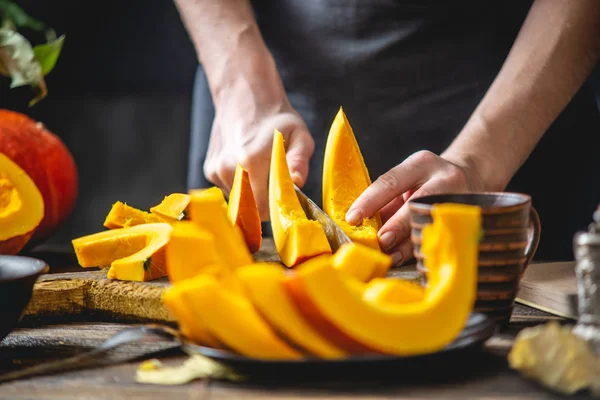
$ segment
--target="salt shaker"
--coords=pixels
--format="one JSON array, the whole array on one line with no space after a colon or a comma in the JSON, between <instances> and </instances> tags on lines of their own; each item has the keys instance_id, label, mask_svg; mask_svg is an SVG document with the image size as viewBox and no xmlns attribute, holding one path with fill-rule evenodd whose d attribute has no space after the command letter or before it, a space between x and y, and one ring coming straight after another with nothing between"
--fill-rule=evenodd
<instances>
[{"instance_id":1,"label":"salt shaker","mask_svg":"<svg viewBox=\"0 0 600 400\"><path fill-rule=\"evenodd\" d=\"M597 212L594 215L595 224L591 224L587 232L577 232L574 237L573 243L576 263L575 270L577 282L578 300L578 320L573 329L573 333L585 340L589 343L597 354L600 354L600 231L599 216Z\"/></svg>"}]
</instances>

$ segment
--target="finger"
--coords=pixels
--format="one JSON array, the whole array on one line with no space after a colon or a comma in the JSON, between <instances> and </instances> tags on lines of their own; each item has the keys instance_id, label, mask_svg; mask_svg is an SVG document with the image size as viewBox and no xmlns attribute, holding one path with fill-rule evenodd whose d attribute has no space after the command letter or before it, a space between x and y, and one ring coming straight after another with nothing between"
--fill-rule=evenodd
<instances>
[{"instance_id":1,"label":"finger","mask_svg":"<svg viewBox=\"0 0 600 400\"><path fill-rule=\"evenodd\" d=\"M411 227L408 203L406 201L398 210L398 211L391 216L389 218L380 229L378 233L380 245L384 251L388 252L404 241L405 239L410 237ZM432 184L428 182L413 193L413 196L419 196L431 193L431 188Z\"/></svg>"},{"instance_id":2,"label":"finger","mask_svg":"<svg viewBox=\"0 0 600 400\"><path fill-rule=\"evenodd\" d=\"M404 196L398 196L380 210L380 215L383 223L385 223L390 217L396 213L405 202Z\"/></svg>"},{"instance_id":3,"label":"finger","mask_svg":"<svg viewBox=\"0 0 600 400\"><path fill-rule=\"evenodd\" d=\"M406 263L413 258L413 253L414 247L412 242L410 238L407 238L401 242L401 243L391 250L389 254L392 258L392 266L399 266Z\"/></svg>"},{"instance_id":4,"label":"finger","mask_svg":"<svg viewBox=\"0 0 600 400\"><path fill-rule=\"evenodd\" d=\"M209 159L207 158L204 163L203 166L204 175L209 182L216 186L221 187L223 186L223 184L219 177L217 173L216 161L213 158Z\"/></svg>"},{"instance_id":5,"label":"finger","mask_svg":"<svg viewBox=\"0 0 600 400\"><path fill-rule=\"evenodd\" d=\"M361 223L363 219L373 216L376 212L389 203L397 196L417 187L426 181L435 166L436 156L432 153L424 152L414 154L408 158L403 162L382 175L367 188L354 202L351 206L346 216L347 222L353 225L357 225ZM425 156L420 154L432 154Z\"/></svg>"},{"instance_id":6,"label":"finger","mask_svg":"<svg viewBox=\"0 0 600 400\"><path fill-rule=\"evenodd\" d=\"M292 179L297 186L302 187L306 181L309 169L309 162L314 152L315 146L314 140L306 130L301 128L294 130L287 140L286 158Z\"/></svg>"},{"instance_id":7,"label":"finger","mask_svg":"<svg viewBox=\"0 0 600 400\"><path fill-rule=\"evenodd\" d=\"M233 180L237 163L237 158L230 154L221 156L217 164L217 174L221 184L220 186L227 198L228 197L233 183Z\"/></svg>"}]
</instances>

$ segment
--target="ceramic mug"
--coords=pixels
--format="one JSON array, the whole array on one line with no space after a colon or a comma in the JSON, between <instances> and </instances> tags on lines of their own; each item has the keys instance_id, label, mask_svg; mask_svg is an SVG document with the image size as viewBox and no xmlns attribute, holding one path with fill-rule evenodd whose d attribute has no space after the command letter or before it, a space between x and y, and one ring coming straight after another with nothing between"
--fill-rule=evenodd
<instances>
[{"instance_id":1,"label":"ceramic mug","mask_svg":"<svg viewBox=\"0 0 600 400\"><path fill-rule=\"evenodd\" d=\"M479 245L478 276L478 285L475 310L486 314L494 319L501 328L509 322L522 275L534 256L540 241L541 226L538 214L533 206L529 195L510 192L484 192L482 193L440 194L411 199L408 204L411 221L411 237L414 247L414 256L417 262L417 271L425 278L425 269L423 263L423 257L420 252L421 238L421 231L424 225L432 222L431 211L433 205L437 203L457 203L481 206L483 235Z\"/></svg>"}]
</instances>

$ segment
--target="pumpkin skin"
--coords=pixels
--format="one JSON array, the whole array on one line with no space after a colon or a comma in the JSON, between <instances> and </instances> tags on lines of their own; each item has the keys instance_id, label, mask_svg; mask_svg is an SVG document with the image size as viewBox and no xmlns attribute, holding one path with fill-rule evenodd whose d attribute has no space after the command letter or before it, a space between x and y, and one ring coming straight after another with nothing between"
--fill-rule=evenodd
<instances>
[{"instance_id":1,"label":"pumpkin skin","mask_svg":"<svg viewBox=\"0 0 600 400\"><path fill-rule=\"evenodd\" d=\"M291 268L313 257L323 254L331 254L331 248L321 225L316 221L308 219L296 194L287 163L283 135L275 129L272 151L269 180L269 208L271 225L276 249L283 264Z\"/></svg>"},{"instance_id":2,"label":"pumpkin skin","mask_svg":"<svg viewBox=\"0 0 600 400\"><path fill-rule=\"evenodd\" d=\"M251 253L255 253L260 249L262 241L262 230L260 216L251 185L248 172L243 168L241 164L238 164L235 171L233 184L230 193L228 203L228 217L233 224L239 227L243 234L249 250Z\"/></svg>"},{"instance_id":3,"label":"pumpkin skin","mask_svg":"<svg viewBox=\"0 0 600 400\"><path fill-rule=\"evenodd\" d=\"M132 227L114 229L100 232L74 239L72 243L79 265L83 267L101 267L111 265L106 277L110 279L145 282L160 278L167 275L165 255L165 249L172 231L171 225L167 223L153 223L137 225Z\"/></svg>"},{"instance_id":4,"label":"pumpkin skin","mask_svg":"<svg viewBox=\"0 0 600 400\"><path fill-rule=\"evenodd\" d=\"M350 239L376 249L380 249L377 234L382 225L381 219L378 211L373 217L364 219L360 226L352 226L346 222L345 217L350 207L362 192L372 183L357 141L351 126L341 106L330 128L325 148L322 181L322 200L323 210L346 232Z\"/></svg>"},{"instance_id":5,"label":"pumpkin skin","mask_svg":"<svg viewBox=\"0 0 600 400\"><path fill-rule=\"evenodd\" d=\"M284 287L304 317L323 335L352 353L379 353L401 355L423 354L438 351L453 341L463 328L474 305L477 287L478 238L481 222L480 209L475 206L446 204L435 205L432 213L434 222L423 229L423 250L428 271L428 283L422 301L400 303L367 301L353 290L347 280L351 278L332 267L330 258L322 257L308 261L302 266L291 272L289 277L284 280Z\"/></svg>"},{"instance_id":6,"label":"pumpkin skin","mask_svg":"<svg viewBox=\"0 0 600 400\"><path fill-rule=\"evenodd\" d=\"M5 109L0 109L0 152L7 156L27 173L35 183L44 198L44 216L40 224L36 229L27 245L29 247L41 243L55 233L71 214L75 206L78 193L78 174L75 162L69 150L59 137L52 133L41 123L34 120L23 114Z\"/></svg>"},{"instance_id":7,"label":"pumpkin skin","mask_svg":"<svg viewBox=\"0 0 600 400\"><path fill-rule=\"evenodd\" d=\"M17 254L25 247L44 217L44 201L42 195L33 181L25 171L4 154L0 153L0 254L11 255Z\"/></svg>"}]
</instances>

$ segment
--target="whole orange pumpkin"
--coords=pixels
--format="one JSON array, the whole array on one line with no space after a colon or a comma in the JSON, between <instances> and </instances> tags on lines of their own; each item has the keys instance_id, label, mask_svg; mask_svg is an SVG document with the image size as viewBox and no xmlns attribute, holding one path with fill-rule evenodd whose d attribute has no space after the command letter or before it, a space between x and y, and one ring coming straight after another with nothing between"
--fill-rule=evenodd
<instances>
[{"instance_id":1,"label":"whole orange pumpkin","mask_svg":"<svg viewBox=\"0 0 600 400\"><path fill-rule=\"evenodd\" d=\"M62 140L48 129L41 123L21 113L9 110L0 109L0 153L4 154L25 171L35 183L42 195L44 202L44 216L29 242L28 247L38 244L44 241L57 231L73 211L78 193L78 172L73 156Z\"/></svg>"}]
</instances>

